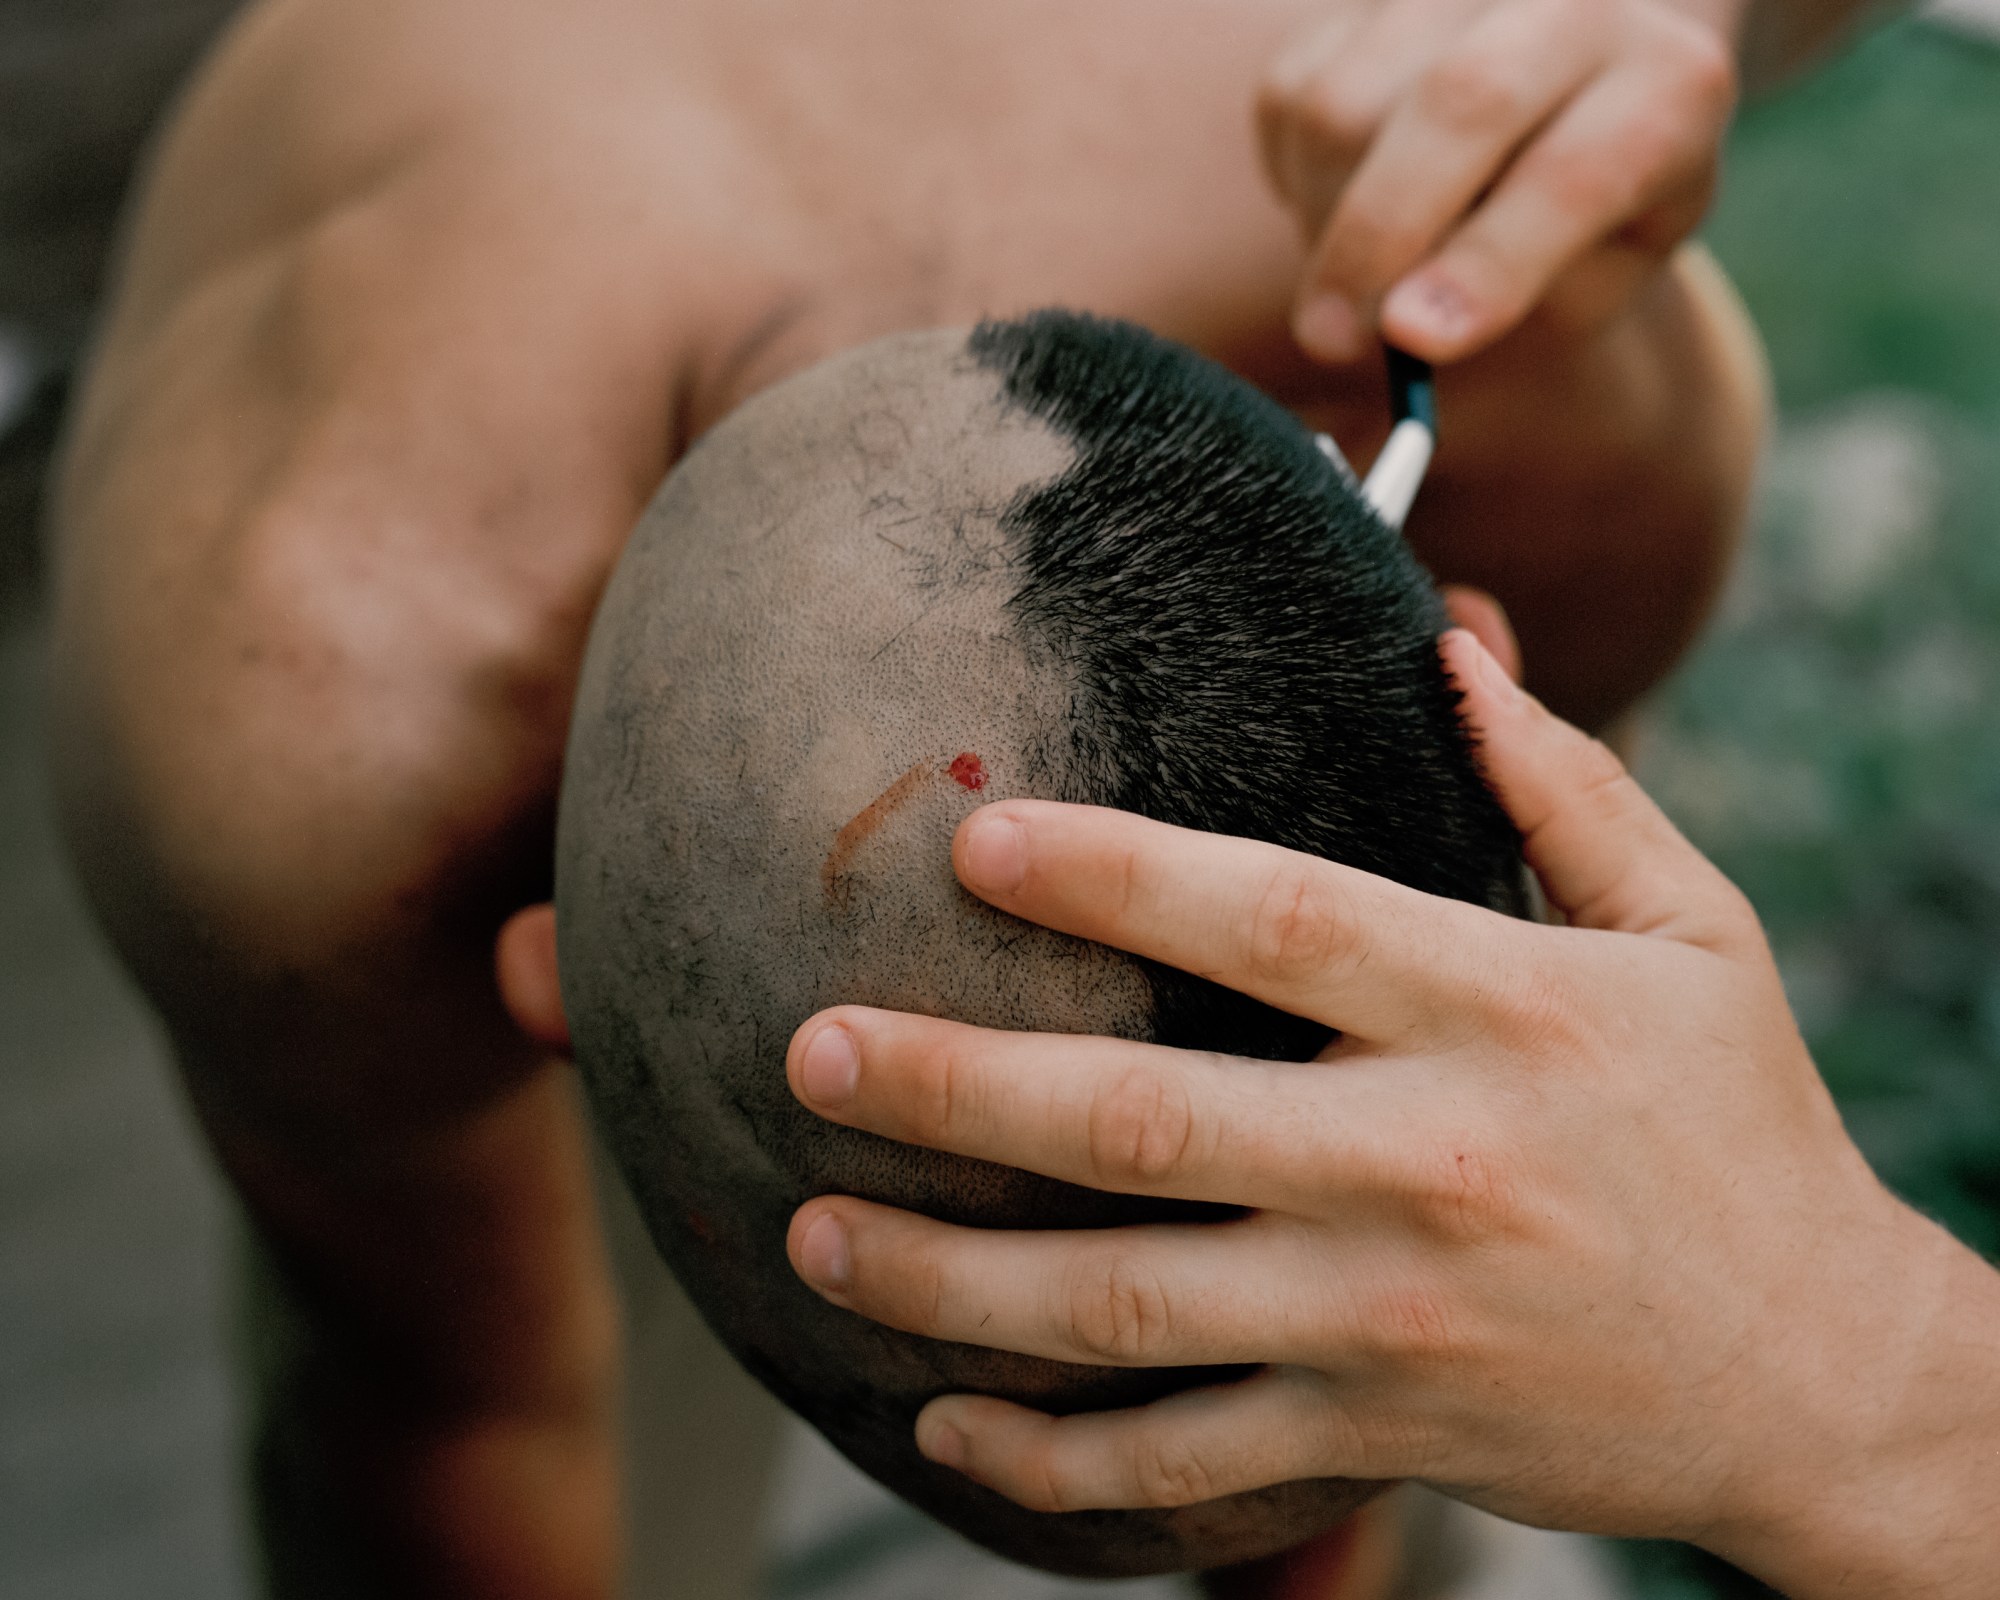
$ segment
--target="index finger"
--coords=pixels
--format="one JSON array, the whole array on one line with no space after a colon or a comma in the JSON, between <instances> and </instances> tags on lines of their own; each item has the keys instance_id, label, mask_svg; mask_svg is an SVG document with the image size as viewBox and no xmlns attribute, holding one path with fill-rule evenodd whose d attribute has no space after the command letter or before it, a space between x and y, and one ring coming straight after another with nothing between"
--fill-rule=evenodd
<instances>
[{"instance_id":1,"label":"index finger","mask_svg":"<svg viewBox=\"0 0 2000 1600\"><path fill-rule=\"evenodd\" d=\"M1000 909L1053 928L1160 961L1359 1038L1390 1045L1409 1042L1498 988L1502 975L1494 936L1497 912L1428 895L1358 870L1261 842L1182 829L1123 812L1046 801L1008 800L976 810L959 828L953 847L954 866L966 887Z\"/></svg>"},{"instance_id":2,"label":"index finger","mask_svg":"<svg viewBox=\"0 0 2000 1600\"><path fill-rule=\"evenodd\" d=\"M1358 304L1372 304L1435 246L1518 152L1523 141L1585 82L1602 56L1602 43L1589 28L1562 29L1553 36L1534 12L1505 6L1484 20L1422 74L1389 114L1334 209L1307 275L1312 288L1336 290Z\"/></svg>"},{"instance_id":3,"label":"index finger","mask_svg":"<svg viewBox=\"0 0 2000 1600\"><path fill-rule=\"evenodd\" d=\"M848 1006L819 1014L798 1029L787 1052L787 1079L800 1102L823 1117L891 1139L1025 1170L1095 1190L1303 1214L1368 1184L1391 1188L1403 1179L1385 1170L1385 1130L1399 1127L1404 1114L1379 1077L1332 1073L1311 1065L1254 1061L1111 1038L999 1032L933 1018Z\"/></svg>"},{"instance_id":4,"label":"index finger","mask_svg":"<svg viewBox=\"0 0 2000 1600\"><path fill-rule=\"evenodd\" d=\"M1390 335L1432 359L1452 359L1509 331L1524 319L1563 271L1645 212L1659 207L1674 226L1654 229L1654 258L1661 257L1701 220L1713 181L1717 125L1701 118L1665 118L1648 83L1652 68L1628 68L1606 76L1572 103L1515 162L1490 195L1425 265L1395 286L1382 306L1383 325Z\"/></svg>"}]
</instances>

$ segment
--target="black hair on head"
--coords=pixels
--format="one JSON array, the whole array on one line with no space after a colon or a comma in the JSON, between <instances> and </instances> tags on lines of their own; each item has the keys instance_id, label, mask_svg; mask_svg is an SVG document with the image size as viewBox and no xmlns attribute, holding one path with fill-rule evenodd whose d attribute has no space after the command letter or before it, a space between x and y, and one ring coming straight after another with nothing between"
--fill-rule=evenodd
<instances>
[{"instance_id":1,"label":"black hair on head","mask_svg":"<svg viewBox=\"0 0 2000 1600\"><path fill-rule=\"evenodd\" d=\"M1075 686L1065 767L1073 797L1185 826L1264 840L1338 861L1424 891L1524 914L1518 835L1482 779L1435 645L1446 619L1435 591L1399 536L1375 518L1293 415L1217 365L1132 325L1059 310L978 326L968 345L977 362L1000 377L1007 400L1064 434L1078 453L1061 477L1023 492L1003 516L1025 574L1011 609ZM1276 1059L1309 1057L1327 1041L1328 1031L1181 973L1150 967L1162 1041Z\"/></svg>"}]
</instances>

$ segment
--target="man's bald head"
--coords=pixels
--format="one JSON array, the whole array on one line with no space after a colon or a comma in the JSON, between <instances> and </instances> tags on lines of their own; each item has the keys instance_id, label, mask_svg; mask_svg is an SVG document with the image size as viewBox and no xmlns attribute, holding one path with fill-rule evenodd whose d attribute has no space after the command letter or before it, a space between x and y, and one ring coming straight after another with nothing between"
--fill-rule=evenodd
<instances>
[{"instance_id":1,"label":"man's bald head","mask_svg":"<svg viewBox=\"0 0 2000 1600\"><path fill-rule=\"evenodd\" d=\"M952 830L974 805L1012 795L1097 803L1316 852L1441 894L1519 909L1517 840L1476 774L1435 654L1438 601L1398 540L1372 520L1290 415L1199 357L1124 325L1050 312L1020 322L890 339L831 361L758 398L716 429L667 480L611 584L591 640L563 791L557 888L564 996L599 1122L669 1263L738 1358L865 1469L955 1527L1020 1561L1105 1575L1213 1566L1272 1552L1327 1526L1373 1490L1337 1481L1297 1484L1168 1512L1031 1514L917 1455L910 1426L930 1397L970 1389L1062 1412L1126 1405L1226 1373L1083 1368L926 1340L879 1327L823 1301L793 1277L783 1247L788 1218L807 1197L836 1190L989 1227L1094 1226L1160 1218L1174 1209L902 1146L813 1118L787 1091L784 1048L801 1021L836 1002L927 1012L989 1027L1111 1034L1272 1058L1309 1058L1327 1032L1191 978L1010 919L962 891L948 864Z\"/></svg>"}]
</instances>

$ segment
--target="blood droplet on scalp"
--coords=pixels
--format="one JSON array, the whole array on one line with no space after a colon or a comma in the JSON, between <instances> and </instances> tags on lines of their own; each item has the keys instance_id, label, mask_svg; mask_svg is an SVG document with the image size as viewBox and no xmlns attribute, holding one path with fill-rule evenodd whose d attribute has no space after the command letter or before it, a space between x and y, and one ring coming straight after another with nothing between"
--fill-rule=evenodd
<instances>
[{"instance_id":1,"label":"blood droplet on scalp","mask_svg":"<svg viewBox=\"0 0 2000 1600\"><path fill-rule=\"evenodd\" d=\"M951 761L947 769L950 776L966 790L976 792L983 789L987 782L987 773L980 758L972 752L962 752Z\"/></svg>"}]
</instances>

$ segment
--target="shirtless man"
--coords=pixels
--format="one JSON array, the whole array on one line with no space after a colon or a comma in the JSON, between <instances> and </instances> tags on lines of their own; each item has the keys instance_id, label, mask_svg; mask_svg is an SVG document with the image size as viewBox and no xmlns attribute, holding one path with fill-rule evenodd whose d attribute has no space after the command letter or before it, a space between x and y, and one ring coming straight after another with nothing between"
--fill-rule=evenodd
<instances>
[{"instance_id":1,"label":"shirtless man","mask_svg":"<svg viewBox=\"0 0 2000 1600\"><path fill-rule=\"evenodd\" d=\"M1299 328L1333 364L1301 354L1288 326L1313 235L1312 278L1425 354L1470 357L1443 375L1446 441L1413 536L1441 576L1490 588L1513 612L1535 685L1558 710L1599 725L1662 673L1700 618L1740 516L1763 400L1740 320L1710 267L1672 246L1697 217L1731 95L1726 6L1444 3L1333 7L1307 0L847 6L609 0L558 9L526 0L274 0L245 15L186 102L156 158L68 450L57 517L59 756L71 837L102 917L169 1025L195 1106L303 1315L310 1352L286 1422L313 1440L331 1516L392 1592L501 1597L604 1596L617 1570L616 1333L579 1122L563 1065L510 1026L490 978L494 931L548 889L551 800L584 627L621 542L668 464L741 399L825 355L883 333L1063 302L1139 321L1215 355L1366 456L1382 412L1375 366L1321 296L1306 296ZM1632 129L1556 115L1519 158L1527 207L1475 206L1460 279L1415 295L1443 318L1389 300L1548 112L1605 105L1589 89L1667 61ZM1442 187L1380 177L1360 212L1337 209L1361 151L1411 151ZM1507 256L1538 204L1573 221L1548 260ZM1250 109L1275 59L1304 39L1265 92L1267 150L1295 217L1264 182ZM1527 65L1552 58L1562 72L1519 89ZM1506 67L1482 78L1471 43Z\"/></svg>"}]
</instances>

